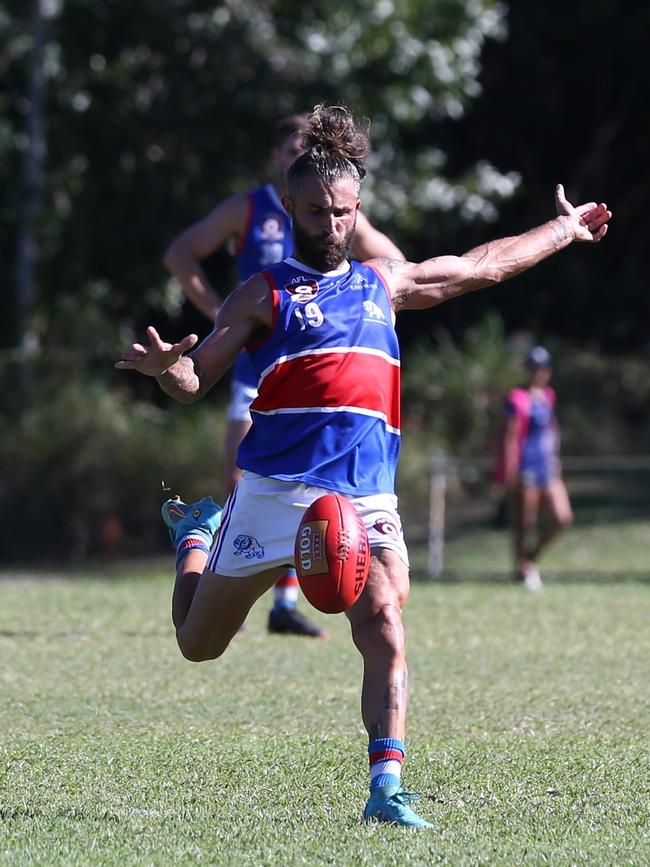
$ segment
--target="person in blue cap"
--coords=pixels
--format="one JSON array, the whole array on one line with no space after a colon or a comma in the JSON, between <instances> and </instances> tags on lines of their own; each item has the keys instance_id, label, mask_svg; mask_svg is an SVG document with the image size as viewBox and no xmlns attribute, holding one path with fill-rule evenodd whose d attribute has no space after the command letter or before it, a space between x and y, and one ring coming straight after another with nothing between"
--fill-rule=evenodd
<instances>
[{"instance_id":1,"label":"person in blue cap","mask_svg":"<svg viewBox=\"0 0 650 867\"><path fill-rule=\"evenodd\" d=\"M525 363L528 376L525 386L511 389L506 400L507 421L504 440L504 483L514 502L514 522L515 578L530 590L539 590L543 586L537 562L542 552L561 530L569 526L573 519L570 501L561 473L559 458L559 428L555 412L556 394L549 384L552 372L552 360L547 348L537 345L529 351ZM540 530L540 512L544 513L544 528Z\"/></svg>"}]
</instances>

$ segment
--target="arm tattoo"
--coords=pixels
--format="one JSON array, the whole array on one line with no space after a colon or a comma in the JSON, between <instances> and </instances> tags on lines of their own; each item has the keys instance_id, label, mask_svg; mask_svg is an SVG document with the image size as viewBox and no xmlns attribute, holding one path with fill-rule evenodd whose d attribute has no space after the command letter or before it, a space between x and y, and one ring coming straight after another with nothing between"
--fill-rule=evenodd
<instances>
[{"instance_id":1,"label":"arm tattoo","mask_svg":"<svg viewBox=\"0 0 650 867\"><path fill-rule=\"evenodd\" d=\"M569 236L565 222L554 221L551 226L551 231L554 245L558 250L563 248L565 246L565 242Z\"/></svg>"},{"instance_id":2,"label":"arm tattoo","mask_svg":"<svg viewBox=\"0 0 650 867\"><path fill-rule=\"evenodd\" d=\"M393 259L389 258L379 258L374 260L379 264L387 268L387 269L392 275L397 265L403 265L404 263L400 260Z\"/></svg>"}]
</instances>

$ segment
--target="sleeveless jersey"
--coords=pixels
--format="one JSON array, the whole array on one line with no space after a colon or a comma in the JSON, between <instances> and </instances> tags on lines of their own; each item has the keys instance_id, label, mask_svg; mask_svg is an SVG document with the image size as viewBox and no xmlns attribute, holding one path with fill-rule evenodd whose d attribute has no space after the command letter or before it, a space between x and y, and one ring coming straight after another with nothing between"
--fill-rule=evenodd
<instances>
[{"instance_id":1,"label":"sleeveless jersey","mask_svg":"<svg viewBox=\"0 0 650 867\"><path fill-rule=\"evenodd\" d=\"M237 466L266 477L301 482L356 496L393 492L400 441L400 367L399 348L388 290L373 267L349 261L339 271L321 274L291 258L263 272L272 290L274 307L273 328L269 337L247 349L258 378L258 396L251 405L252 427L239 447Z\"/></svg>"},{"instance_id":2,"label":"sleeveless jersey","mask_svg":"<svg viewBox=\"0 0 650 867\"><path fill-rule=\"evenodd\" d=\"M548 394L553 390L549 388L530 400L529 418L526 436L521 445L520 456L520 468L522 472L528 470L550 469L556 457L557 447L557 436L554 412L554 393Z\"/></svg>"},{"instance_id":3,"label":"sleeveless jersey","mask_svg":"<svg viewBox=\"0 0 650 867\"><path fill-rule=\"evenodd\" d=\"M273 185L268 184L253 191L248 194L248 213L247 224L240 244L235 254L239 283L242 283L255 273L260 272L272 265L283 260L293 252L293 238L290 218L285 211ZM234 364L233 377L248 386L256 388L257 382L249 358L245 353L240 353Z\"/></svg>"},{"instance_id":4,"label":"sleeveless jersey","mask_svg":"<svg viewBox=\"0 0 650 867\"><path fill-rule=\"evenodd\" d=\"M547 386L542 389L542 401L533 402L528 388L524 387L513 388L508 393L505 406L507 417L515 419L515 429L518 457L518 471L529 469L538 464L549 464L558 452L558 428L554 412L556 401L556 395L553 388ZM505 440L503 440L501 452L498 457L493 480L500 485L505 481Z\"/></svg>"}]
</instances>

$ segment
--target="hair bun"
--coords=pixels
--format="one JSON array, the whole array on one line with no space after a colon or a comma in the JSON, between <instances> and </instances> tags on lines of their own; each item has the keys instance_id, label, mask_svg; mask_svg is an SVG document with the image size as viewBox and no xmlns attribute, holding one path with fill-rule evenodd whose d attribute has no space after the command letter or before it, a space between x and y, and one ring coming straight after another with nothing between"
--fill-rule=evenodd
<instances>
[{"instance_id":1,"label":"hair bun","mask_svg":"<svg viewBox=\"0 0 650 867\"><path fill-rule=\"evenodd\" d=\"M370 145L367 129L363 129L357 122L349 110L344 106L339 105L326 107L322 104L316 106L301 131L301 140L305 150L314 152L319 156L325 157L329 156L350 161L355 166L361 179L365 176L364 162L370 151Z\"/></svg>"}]
</instances>

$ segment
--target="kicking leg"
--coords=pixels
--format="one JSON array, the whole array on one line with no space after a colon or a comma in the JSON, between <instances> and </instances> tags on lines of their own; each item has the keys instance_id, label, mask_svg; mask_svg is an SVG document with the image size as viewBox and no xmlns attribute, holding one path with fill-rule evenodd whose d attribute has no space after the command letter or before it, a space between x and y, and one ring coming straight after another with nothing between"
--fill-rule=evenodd
<instances>
[{"instance_id":1,"label":"kicking leg","mask_svg":"<svg viewBox=\"0 0 650 867\"><path fill-rule=\"evenodd\" d=\"M182 623L176 623L176 635L180 650L187 659L197 662L216 658L222 655L246 618L251 608L258 598L271 587L283 570L275 568L250 576L238 578L223 576L207 571L200 575L189 609Z\"/></svg>"},{"instance_id":2,"label":"kicking leg","mask_svg":"<svg viewBox=\"0 0 650 867\"><path fill-rule=\"evenodd\" d=\"M193 661L215 658L223 653L233 636L238 630L256 600L284 570L274 569L246 578L229 578L205 571L212 539L220 527L222 509L208 497L193 504L185 504L178 498L168 500L162 507L163 520L170 530L170 535L177 549L177 571L172 603L172 616L180 649L184 656Z\"/></svg>"}]
</instances>

